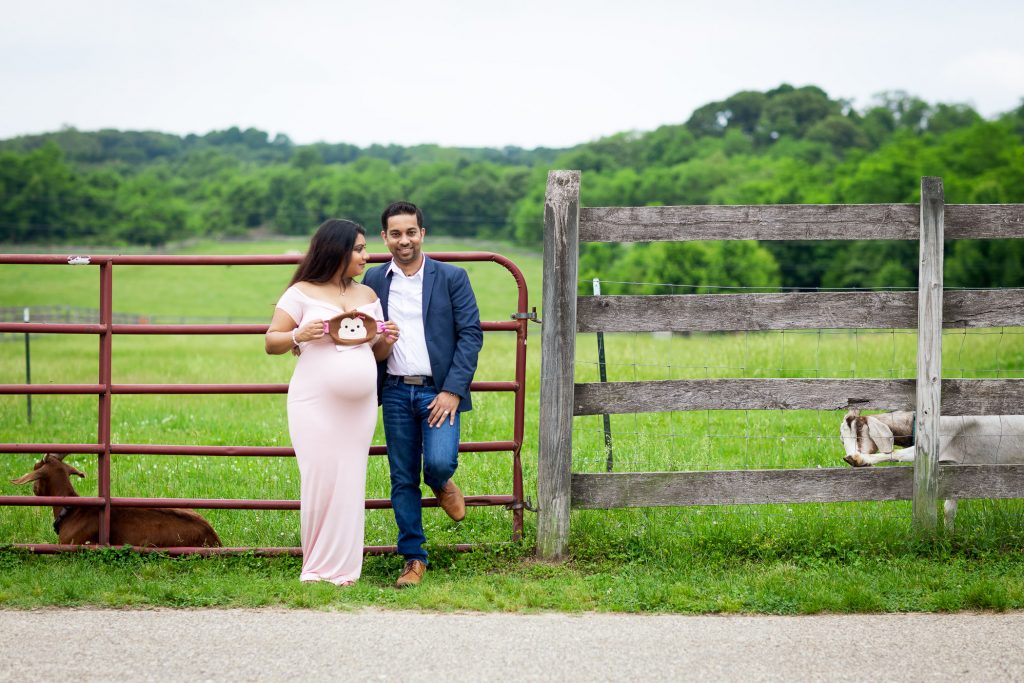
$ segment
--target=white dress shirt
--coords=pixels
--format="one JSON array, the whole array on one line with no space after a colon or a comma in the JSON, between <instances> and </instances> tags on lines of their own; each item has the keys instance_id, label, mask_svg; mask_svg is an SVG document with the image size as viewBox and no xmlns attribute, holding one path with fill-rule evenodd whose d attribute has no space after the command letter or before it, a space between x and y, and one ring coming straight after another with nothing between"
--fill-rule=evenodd
<instances>
[{"instance_id":1,"label":"white dress shirt","mask_svg":"<svg viewBox=\"0 0 1024 683\"><path fill-rule=\"evenodd\" d=\"M389 269L392 274L388 302L388 318L399 326L400 333L398 340L394 345L387 361L387 373L394 375L432 375L425 337L422 306L423 292L424 259L419 270L411 276L406 276L393 261Z\"/></svg>"}]
</instances>

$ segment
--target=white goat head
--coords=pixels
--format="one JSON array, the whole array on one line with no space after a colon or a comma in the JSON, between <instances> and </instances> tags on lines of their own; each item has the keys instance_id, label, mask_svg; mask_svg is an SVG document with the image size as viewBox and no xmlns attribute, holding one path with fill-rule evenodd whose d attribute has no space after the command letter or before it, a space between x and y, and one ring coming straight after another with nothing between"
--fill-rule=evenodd
<instances>
[{"instance_id":1,"label":"white goat head","mask_svg":"<svg viewBox=\"0 0 1024 683\"><path fill-rule=\"evenodd\" d=\"M889 426L874 416L861 416L858 409L850 409L840 424L840 433L846 454L844 461L853 466L869 466L873 463L863 461L862 455L870 455L877 452L886 453L893 453L895 438Z\"/></svg>"}]
</instances>

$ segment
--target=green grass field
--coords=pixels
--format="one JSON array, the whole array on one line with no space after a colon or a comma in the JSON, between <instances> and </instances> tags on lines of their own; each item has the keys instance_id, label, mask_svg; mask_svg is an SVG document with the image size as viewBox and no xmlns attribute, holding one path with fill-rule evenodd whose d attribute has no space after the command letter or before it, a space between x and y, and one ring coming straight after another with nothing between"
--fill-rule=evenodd
<instances>
[{"instance_id":1,"label":"green grass field","mask_svg":"<svg viewBox=\"0 0 1024 683\"><path fill-rule=\"evenodd\" d=\"M0 605L88 604L123 605L388 605L432 608L799 612L1014 608L1024 606L1024 508L1019 501L964 501L955 533L924 542L911 535L909 502L573 512L570 563L555 567L531 562L534 517L528 512L525 542L510 545L511 516L501 508L475 508L456 526L439 510L425 511L426 531L435 548L429 585L399 595L387 589L401 561L393 557L368 557L363 582L350 592L297 585L298 562L290 558L166 559L111 550L82 556L39 557L12 550L0 551ZM727 377L913 377L916 336L905 331L821 331L704 335L606 335L609 380ZM701 411L612 416L616 471L635 471L842 466L838 411ZM111 431L115 443L288 445L284 395L274 396L114 396ZM268 320L292 267L116 267L114 271L114 311L150 315L219 316ZM264 355L261 336L123 336L114 339L113 379L117 383L287 382L295 360ZM291 458L238 458L117 455L112 462L114 496L298 498L298 472ZM32 425L26 421L24 396L2 396L0 402L0 442L95 442L96 397L34 396ZM63 304L97 307L98 268L63 266L0 266L0 306ZM944 337L944 374L953 377L1024 377L1024 335L1020 329L949 331ZM96 383L98 342L91 336L32 335L32 382ZM297 546L300 538L296 511L203 511L230 546ZM500 265L467 263L484 320L508 320L517 300L513 280ZM464 441L506 440L512 437L512 396L486 393L474 396L475 410L463 417ZM511 493L511 458L506 454L464 454L457 479L468 495ZM530 325L524 470L527 494L535 498L540 326ZM0 543L55 542L49 508L11 507L0 510ZM606 457L600 416L577 418L574 424L574 471L603 471ZM488 250L511 256L527 276L533 304L540 308L541 256L500 245L427 241L427 251ZM487 333L477 380L512 380L514 340L511 333ZM306 240L192 244L189 253L279 253L302 250ZM24 346L21 336L0 340L0 383L24 383ZM25 495L29 489L7 483L31 468L35 455L0 455L0 495ZM367 514L367 545L393 544L395 532L389 509ZM578 336L577 381L598 380L595 335ZM389 496L385 458L371 458L367 497ZM84 495L96 493L95 456L71 456L67 459L89 475L77 488ZM446 543L485 543L480 551L460 555L444 550Z\"/></svg>"}]
</instances>

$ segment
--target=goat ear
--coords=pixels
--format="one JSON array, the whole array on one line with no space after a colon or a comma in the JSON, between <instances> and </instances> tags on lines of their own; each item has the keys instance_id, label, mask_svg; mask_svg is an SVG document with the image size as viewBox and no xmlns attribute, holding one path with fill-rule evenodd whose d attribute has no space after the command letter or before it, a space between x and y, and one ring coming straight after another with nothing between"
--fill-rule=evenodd
<instances>
[{"instance_id":1,"label":"goat ear","mask_svg":"<svg viewBox=\"0 0 1024 683\"><path fill-rule=\"evenodd\" d=\"M894 436L889 426L871 415L866 418L868 435L875 444L880 452L885 453L892 453L894 446Z\"/></svg>"},{"instance_id":2,"label":"goat ear","mask_svg":"<svg viewBox=\"0 0 1024 683\"><path fill-rule=\"evenodd\" d=\"M53 462L59 462L61 466L65 469L69 475L75 475L82 478L86 478L85 474L73 466L63 461L67 454L63 453L57 454L53 453L46 455L45 460Z\"/></svg>"},{"instance_id":3,"label":"goat ear","mask_svg":"<svg viewBox=\"0 0 1024 683\"><path fill-rule=\"evenodd\" d=\"M12 484L20 485L28 483L36 480L40 478L43 474L42 470L36 470L16 479L10 480Z\"/></svg>"}]
</instances>

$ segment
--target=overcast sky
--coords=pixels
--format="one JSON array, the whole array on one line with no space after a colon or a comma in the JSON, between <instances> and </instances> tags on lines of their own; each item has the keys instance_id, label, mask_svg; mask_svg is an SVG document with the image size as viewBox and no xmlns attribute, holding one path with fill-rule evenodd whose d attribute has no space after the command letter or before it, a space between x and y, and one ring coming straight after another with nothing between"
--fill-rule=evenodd
<instances>
[{"instance_id":1,"label":"overcast sky","mask_svg":"<svg viewBox=\"0 0 1024 683\"><path fill-rule=\"evenodd\" d=\"M765 0L698 1L624 0L465 2L178 0L173 2L0 0L0 138L73 126L82 130L113 128L200 134L233 126L286 134L296 143L327 142L477 146L569 146L613 133L684 122L696 107L745 89L765 90L783 83L821 86L831 97L851 99L859 109L881 90L905 90L930 102L970 103L986 117L1016 107L1024 96L1024 2L1019 0L846 2Z\"/></svg>"}]
</instances>

